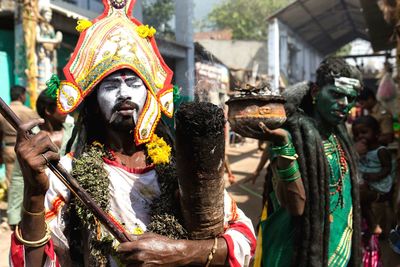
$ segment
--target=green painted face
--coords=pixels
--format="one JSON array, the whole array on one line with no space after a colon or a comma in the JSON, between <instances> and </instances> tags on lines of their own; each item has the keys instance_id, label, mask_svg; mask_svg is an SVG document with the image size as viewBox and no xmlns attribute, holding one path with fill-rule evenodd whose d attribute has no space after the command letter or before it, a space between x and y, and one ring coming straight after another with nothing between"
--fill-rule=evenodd
<instances>
[{"instance_id":1,"label":"green painted face","mask_svg":"<svg viewBox=\"0 0 400 267\"><path fill-rule=\"evenodd\" d=\"M352 107L354 107L358 93L353 87L337 86L330 84L322 87L317 94L315 101L316 110L324 121L331 125L336 125L341 122L345 120L348 114Z\"/></svg>"}]
</instances>

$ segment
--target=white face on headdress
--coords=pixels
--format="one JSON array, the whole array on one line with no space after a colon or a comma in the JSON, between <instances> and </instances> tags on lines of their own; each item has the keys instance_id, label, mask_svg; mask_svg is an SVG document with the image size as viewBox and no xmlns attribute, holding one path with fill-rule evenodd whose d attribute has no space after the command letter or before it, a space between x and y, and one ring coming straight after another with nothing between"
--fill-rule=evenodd
<instances>
[{"instance_id":1,"label":"white face on headdress","mask_svg":"<svg viewBox=\"0 0 400 267\"><path fill-rule=\"evenodd\" d=\"M40 11L40 13L45 20L46 22L50 23L52 19L52 11L50 7L48 6L43 7Z\"/></svg>"},{"instance_id":2,"label":"white face on headdress","mask_svg":"<svg viewBox=\"0 0 400 267\"><path fill-rule=\"evenodd\" d=\"M106 77L100 82L97 94L97 98L100 109L106 121L112 125L124 123L133 126L137 124L138 118L143 109L147 96L147 90L142 80L131 70L124 69L115 72Z\"/></svg>"}]
</instances>

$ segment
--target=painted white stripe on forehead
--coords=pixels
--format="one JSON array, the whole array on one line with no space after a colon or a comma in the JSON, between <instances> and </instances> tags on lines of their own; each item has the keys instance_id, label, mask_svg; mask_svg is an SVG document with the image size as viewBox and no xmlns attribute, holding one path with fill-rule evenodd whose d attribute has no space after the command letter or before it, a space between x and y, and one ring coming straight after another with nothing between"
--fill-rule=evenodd
<instances>
[{"instance_id":1,"label":"painted white stripe on forehead","mask_svg":"<svg viewBox=\"0 0 400 267\"><path fill-rule=\"evenodd\" d=\"M344 88L352 90L352 89L357 90L361 87L361 84L359 80L352 78L344 77L340 77L338 78L334 78L334 84L335 86Z\"/></svg>"}]
</instances>

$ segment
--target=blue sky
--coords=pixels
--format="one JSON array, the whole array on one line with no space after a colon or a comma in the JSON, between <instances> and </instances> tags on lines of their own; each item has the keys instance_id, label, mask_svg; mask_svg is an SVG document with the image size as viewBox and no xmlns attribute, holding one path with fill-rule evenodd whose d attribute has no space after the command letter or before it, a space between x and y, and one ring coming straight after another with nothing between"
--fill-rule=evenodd
<instances>
[{"instance_id":1,"label":"blue sky","mask_svg":"<svg viewBox=\"0 0 400 267\"><path fill-rule=\"evenodd\" d=\"M215 4L221 3L224 1L220 0L195 0L194 3L195 3L194 12L195 20L197 21L202 19L206 17L209 12L210 12Z\"/></svg>"}]
</instances>

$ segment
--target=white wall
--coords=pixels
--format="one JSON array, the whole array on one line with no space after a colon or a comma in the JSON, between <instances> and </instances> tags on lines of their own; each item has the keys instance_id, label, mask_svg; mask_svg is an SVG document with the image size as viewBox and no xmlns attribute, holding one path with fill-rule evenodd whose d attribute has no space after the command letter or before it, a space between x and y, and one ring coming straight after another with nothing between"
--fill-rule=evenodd
<instances>
[{"instance_id":1,"label":"white wall","mask_svg":"<svg viewBox=\"0 0 400 267\"><path fill-rule=\"evenodd\" d=\"M303 41L301 37L296 34L284 24L275 18L269 23L268 48L269 57L268 62L269 75L272 76L274 88L279 84L276 77L278 72L290 85L306 80L315 81L315 72L319 64L323 57L318 51Z\"/></svg>"}]
</instances>

